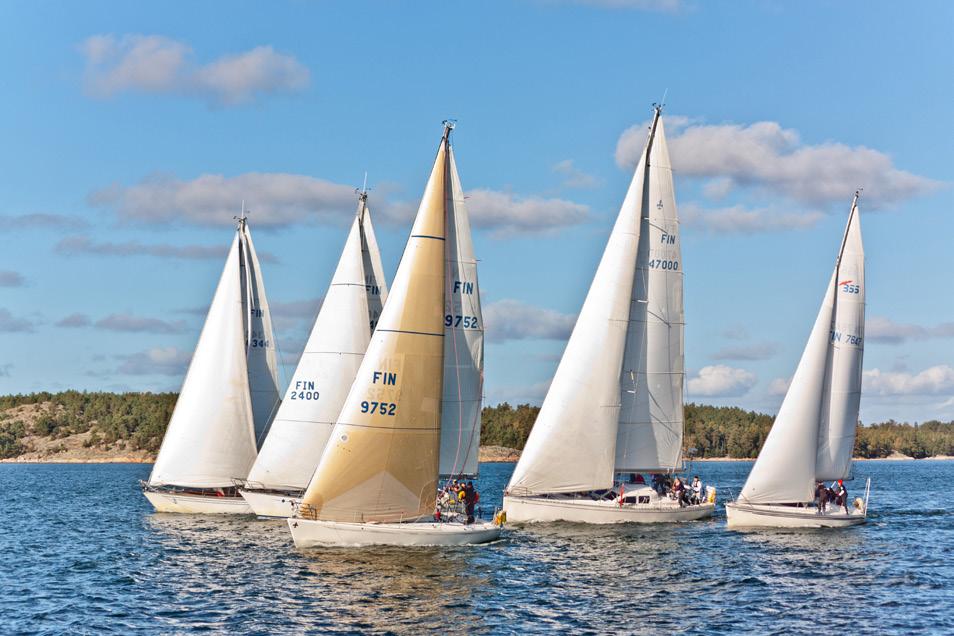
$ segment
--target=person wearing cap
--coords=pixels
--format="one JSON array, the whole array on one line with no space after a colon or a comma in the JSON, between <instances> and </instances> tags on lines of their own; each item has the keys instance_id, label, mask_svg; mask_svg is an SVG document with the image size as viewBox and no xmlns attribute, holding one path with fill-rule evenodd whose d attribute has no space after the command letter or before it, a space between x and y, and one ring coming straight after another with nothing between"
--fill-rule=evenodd
<instances>
[{"instance_id":1,"label":"person wearing cap","mask_svg":"<svg viewBox=\"0 0 954 636\"><path fill-rule=\"evenodd\" d=\"M847 490L843 484L843 480L839 479L835 490L835 497L836 505L844 507L845 514L849 514L848 507L847 508L848 495Z\"/></svg>"}]
</instances>

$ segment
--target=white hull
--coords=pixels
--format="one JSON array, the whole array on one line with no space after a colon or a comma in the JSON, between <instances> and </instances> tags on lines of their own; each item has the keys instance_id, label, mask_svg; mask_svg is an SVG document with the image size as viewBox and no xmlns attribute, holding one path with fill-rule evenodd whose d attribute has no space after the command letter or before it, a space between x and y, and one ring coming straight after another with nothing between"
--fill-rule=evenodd
<instances>
[{"instance_id":1,"label":"white hull","mask_svg":"<svg viewBox=\"0 0 954 636\"><path fill-rule=\"evenodd\" d=\"M674 501L664 500L656 503L644 504L625 504L620 506L617 501L598 501L578 498L518 496L504 495L503 508L506 513L508 522L527 523L560 521L596 524L635 523L662 523L692 521L709 517L714 513L715 503L706 503L681 507Z\"/></svg>"},{"instance_id":2,"label":"white hull","mask_svg":"<svg viewBox=\"0 0 954 636\"><path fill-rule=\"evenodd\" d=\"M256 516L263 517L286 518L294 515L296 508L300 503L302 499L286 494L281 494L251 490L239 490L242 496Z\"/></svg>"},{"instance_id":3,"label":"white hull","mask_svg":"<svg viewBox=\"0 0 954 636\"><path fill-rule=\"evenodd\" d=\"M412 546L448 546L478 544L497 540L502 529L493 523L480 522L469 525L450 523L416 522L400 523L356 523L308 520L299 518L289 518L288 523L296 547L304 549L328 545L389 545Z\"/></svg>"},{"instance_id":4,"label":"white hull","mask_svg":"<svg viewBox=\"0 0 954 636\"><path fill-rule=\"evenodd\" d=\"M240 497L223 497L179 494L151 491L144 491L144 495L154 507L157 512L170 513L201 514L251 514L252 510L246 501Z\"/></svg>"},{"instance_id":5,"label":"white hull","mask_svg":"<svg viewBox=\"0 0 954 636\"><path fill-rule=\"evenodd\" d=\"M866 512L849 506L850 513L846 514L843 508L830 505L825 513L818 513L815 506L804 507L764 504L748 504L737 502L726 503L727 527L732 528L762 527L785 528L834 528L858 525L866 522Z\"/></svg>"}]
</instances>

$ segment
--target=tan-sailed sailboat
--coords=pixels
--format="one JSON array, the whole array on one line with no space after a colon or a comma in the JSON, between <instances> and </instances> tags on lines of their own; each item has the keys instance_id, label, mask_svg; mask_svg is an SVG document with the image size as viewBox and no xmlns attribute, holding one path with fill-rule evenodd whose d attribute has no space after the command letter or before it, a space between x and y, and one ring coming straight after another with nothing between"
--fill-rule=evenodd
<instances>
[{"instance_id":1,"label":"tan-sailed sailboat","mask_svg":"<svg viewBox=\"0 0 954 636\"><path fill-rule=\"evenodd\" d=\"M437 156L388 299L356 377L298 511L288 522L296 547L305 548L326 544L450 545L484 543L498 538L501 529L496 525L482 522L467 524L433 522L439 475L445 327L445 247L450 178L449 136L453 126L446 123Z\"/></svg>"}]
</instances>

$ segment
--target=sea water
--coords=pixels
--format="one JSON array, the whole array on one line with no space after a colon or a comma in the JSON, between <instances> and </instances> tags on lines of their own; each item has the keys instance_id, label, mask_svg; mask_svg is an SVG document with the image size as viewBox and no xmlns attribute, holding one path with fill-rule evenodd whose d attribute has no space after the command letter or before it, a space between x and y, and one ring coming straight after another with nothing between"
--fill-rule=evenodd
<instances>
[{"instance_id":1,"label":"sea water","mask_svg":"<svg viewBox=\"0 0 954 636\"><path fill-rule=\"evenodd\" d=\"M302 553L294 548L285 522L242 517L155 514L138 490L137 480L148 477L149 465L0 465L0 634L143 633L299 634L304 632L534 634L569 633L778 633L878 634L954 633L954 461L856 462L855 479L848 484L851 496L863 496L865 478L872 477L871 513L865 526L838 530L728 532L721 503L714 520L681 524L604 526L556 524L507 529L506 538L491 545L457 548L329 548ZM718 487L720 502L738 493L751 464L742 462L692 464L689 472ZM483 464L478 485L485 517L493 513L514 465Z\"/></svg>"}]
</instances>

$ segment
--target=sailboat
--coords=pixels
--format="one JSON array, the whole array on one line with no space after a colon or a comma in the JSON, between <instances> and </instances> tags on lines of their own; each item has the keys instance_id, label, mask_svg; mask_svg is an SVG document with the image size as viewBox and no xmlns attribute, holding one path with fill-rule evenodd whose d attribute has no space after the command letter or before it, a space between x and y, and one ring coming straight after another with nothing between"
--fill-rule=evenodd
<instances>
[{"instance_id":1,"label":"sailboat","mask_svg":"<svg viewBox=\"0 0 954 636\"><path fill-rule=\"evenodd\" d=\"M684 352L683 274L679 242L679 227L668 151L660 108L656 105L646 144L590 288L542 407L504 495L504 507L508 521L525 522L565 521L595 523L690 521L712 515L714 501L688 505L663 495L644 483L616 483L616 474L671 474L682 467Z\"/></svg>"},{"instance_id":2,"label":"sailboat","mask_svg":"<svg viewBox=\"0 0 954 636\"><path fill-rule=\"evenodd\" d=\"M852 459L861 394L865 301L864 256L858 207L859 193L855 192L847 224L832 276L827 287L821 307L793 378L768 436L737 500L726 504L728 527L841 527L861 524L866 520L870 479L866 485L865 497L841 507L830 503L824 510L814 505L816 482L851 479Z\"/></svg>"},{"instance_id":3,"label":"sailboat","mask_svg":"<svg viewBox=\"0 0 954 636\"><path fill-rule=\"evenodd\" d=\"M314 472L364 355L387 296L385 277L367 203L368 194L365 188L359 195L358 207L329 288L269 434L240 492L257 516L290 517Z\"/></svg>"},{"instance_id":4,"label":"sailboat","mask_svg":"<svg viewBox=\"0 0 954 636\"><path fill-rule=\"evenodd\" d=\"M227 259L174 410L148 481L142 483L144 494L158 512L201 513L250 513L251 509L237 491L235 482L245 478L255 459L259 444L267 433L269 421L278 405L278 376L272 325L259 263L243 208Z\"/></svg>"},{"instance_id":5,"label":"sailboat","mask_svg":"<svg viewBox=\"0 0 954 636\"><path fill-rule=\"evenodd\" d=\"M295 517L287 519L295 545L302 549L324 544L457 545L488 542L499 537L500 527L492 523L461 524L433 522L440 468L448 264L446 251L448 204L455 200L449 137L453 126L446 122L433 168L387 301L349 393Z\"/></svg>"}]
</instances>

